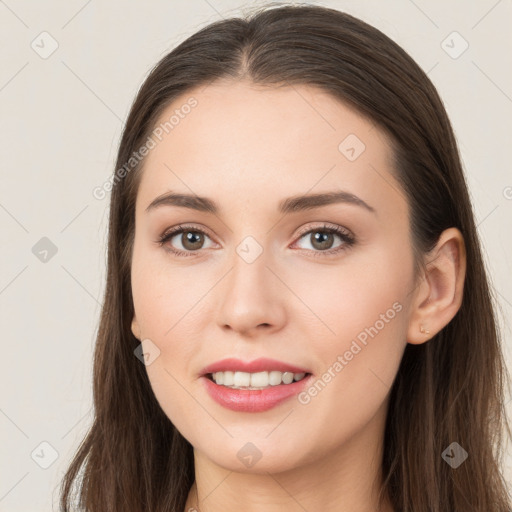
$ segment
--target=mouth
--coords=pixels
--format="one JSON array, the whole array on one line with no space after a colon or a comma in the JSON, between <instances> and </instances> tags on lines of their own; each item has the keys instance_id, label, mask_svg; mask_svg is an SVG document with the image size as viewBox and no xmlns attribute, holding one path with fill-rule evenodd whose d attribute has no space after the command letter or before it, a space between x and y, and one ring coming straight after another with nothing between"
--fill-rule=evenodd
<instances>
[{"instance_id":1,"label":"mouth","mask_svg":"<svg viewBox=\"0 0 512 512\"><path fill-rule=\"evenodd\" d=\"M233 389L262 390L273 386L288 385L302 380L312 374L305 372L296 373L290 372L283 372L277 370L265 371L252 373L240 371L220 371L208 373L204 376L218 385Z\"/></svg>"},{"instance_id":2,"label":"mouth","mask_svg":"<svg viewBox=\"0 0 512 512\"><path fill-rule=\"evenodd\" d=\"M313 377L311 373L305 372L300 373L264 371L251 374L246 372L219 371L203 375L201 381L208 396L223 407L238 412L258 413L267 411L291 399L301 393L307 385L311 383ZM228 383L232 381L232 386L223 383L226 378ZM222 384L216 382L222 380ZM259 384L254 386L250 384Z\"/></svg>"},{"instance_id":3,"label":"mouth","mask_svg":"<svg viewBox=\"0 0 512 512\"><path fill-rule=\"evenodd\" d=\"M212 364L203 369L199 376L206 392L213 400L225 408L238 412L247 412L254 413L267 411L291 399L302 391L313 380L313 374L305 368L303 368L273 359L262 358L249 362L232 358L228 358Z\"/></svg>"}]
</instances>

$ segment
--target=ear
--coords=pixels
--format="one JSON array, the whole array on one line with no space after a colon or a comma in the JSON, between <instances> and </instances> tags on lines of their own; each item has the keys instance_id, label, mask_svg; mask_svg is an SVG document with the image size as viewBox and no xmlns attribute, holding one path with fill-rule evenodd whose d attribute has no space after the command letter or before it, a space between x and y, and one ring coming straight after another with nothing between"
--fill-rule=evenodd
<instances>
[{"instance_id":1,"label":"ear","mask_svg":"<svg viewBox=\"0 0 512 512\"><path fill-rule=\"evenodd\" d=\"M466 270L466 254L463 236L457 228L450 228L443 231L436 245L426 257L426 264L414 293L409 321L407 341L412 344L420 344L429 340L451 321L459 309L462 302L464 281Z\"/></svg>"},{"instance_id":2,"label":"ear","mask_svg":"<svg viewBox=\"0 0 512 512\"><path fill-rule=\"evenodd\" d=\"M141 334L140 327L137 321L135 314L134 315L131 324L131 330L135 338L139 340L140 342Z\"/></svg>"}]
</instances>

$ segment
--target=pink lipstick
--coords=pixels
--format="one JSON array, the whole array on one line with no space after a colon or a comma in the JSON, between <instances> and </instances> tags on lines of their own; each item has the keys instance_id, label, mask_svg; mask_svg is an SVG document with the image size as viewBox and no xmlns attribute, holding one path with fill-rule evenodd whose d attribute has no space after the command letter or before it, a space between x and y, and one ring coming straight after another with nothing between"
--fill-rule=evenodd
<instances>
[{"instance_id":1,"label":"pink lipstick","mask_svg":"<svg viewBox=\"0 0 512 512\"><path fill-rule=\"evenodd\" d=\"M262 412L270 409L301 392L311 380L312 374L306 369L277 360L262 358L249 362L228 358L209 365L202 370L200 378L210 397L219 404L231 410L241 412Z\"/></svg>"}]
</instances>

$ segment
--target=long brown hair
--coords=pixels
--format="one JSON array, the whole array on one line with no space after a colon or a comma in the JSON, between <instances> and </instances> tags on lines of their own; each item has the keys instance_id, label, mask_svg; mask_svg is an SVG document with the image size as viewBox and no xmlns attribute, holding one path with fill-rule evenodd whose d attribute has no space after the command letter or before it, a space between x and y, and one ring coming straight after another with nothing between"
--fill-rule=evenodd
<instances>
[{"instance_id":1,"label":"long brown hair","mask_svg":"<svg viewBox=\"0 0 512 512\"><path fill-rule=\"evenodd\" d=\"M147 139L164 109L180 94L218 79L247 80L276 87L299 84L317 86L372 120L389 138L394 147L395 171L410 206L413 247L418 259L435 244L444 229L454 226L462 232L466 244L467 268L462 304L454 319L430 341L419 345L408 344L391 391L382 464L384 483L380 496L387 494L396 512L510 512L512 508L501 469L504 432L511 435L504 408L507 377L493 305L470 201L454 134L440 97L426 74L403 49L375 28L347 14L321 6L269 4L244 18L223 19L198 31L161 59L144 81L131 108L120 143L110 202L107 281L94 358L94 421L61 482L61 511L80 510L91 512L182 512L194 477L193 449L162 411L152 391L144 366L133 354L139 343L129 328L134 313L130 277L135 218L135 202L141 171L141 161L127 169L126 164ZM469 454L464 463L454 470L441 455L455 441Z\"/></svg>"}]
</instances>

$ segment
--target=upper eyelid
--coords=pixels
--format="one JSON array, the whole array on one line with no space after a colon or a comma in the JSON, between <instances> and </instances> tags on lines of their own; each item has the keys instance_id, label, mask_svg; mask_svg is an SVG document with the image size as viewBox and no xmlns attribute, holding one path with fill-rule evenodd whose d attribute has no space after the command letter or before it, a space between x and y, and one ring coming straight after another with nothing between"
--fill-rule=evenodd
<instances>
[{"instance_id":1,"label":"upper eyelid","mask_svg":"<svg viewBox=\"0 0 512 512\"><path fill-rule=\"evenodd\" d=\"M321 225L315 226L310 226L304 227L299 229L297 235L302 235L312 230L319 229L340 229L352 234L351 230L341 225L325 221L316 221L321 223ZM161 236L165 236L167 234L179 232L181 230L188 230L192 231L196 230L208 234L212 233L209 229L202 226L193 225L189 225L184 223L185 224L179 224L170 228L166 229Z\"/></svg>"},{"instance_id":2,"label":"upper eyelid","mask_svg":"<svg viewBox=\"0 0 512 512\"><path fill-rule=\"evenodd\" d=\"M297 236L302 236L312 231L319 230L319 231L324 230L340 231L347 232L347 235L353 236L352 231L345 227L344 226L328 222L323 222L321 226L307 227L303 228L305 229L300 229Z\"/></svg>"},{"instance_id":3,"label":"upper eyelid","mask_svg":"<svg viewBox=\"0 0 512 512\"><path fill-rule=\"evenodd\" d=\"M209 229L192 225L180 224L170 228L164 231L160 237L161 239L165 238L169 236L173 237L185 231L189 231L193 232L195 231L203 233L207 235L211 238L216 238L211 235Z\"/></svg>"}]
</instances>

